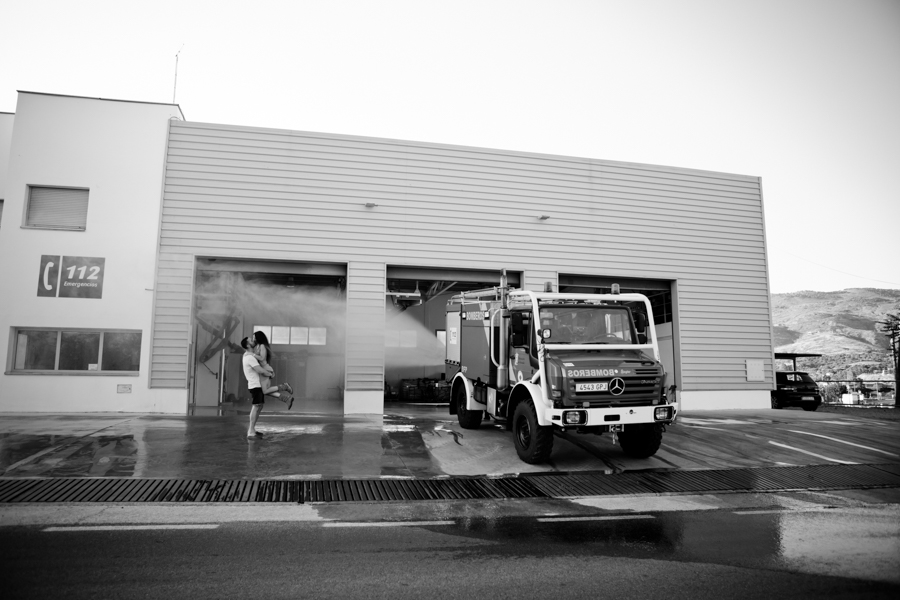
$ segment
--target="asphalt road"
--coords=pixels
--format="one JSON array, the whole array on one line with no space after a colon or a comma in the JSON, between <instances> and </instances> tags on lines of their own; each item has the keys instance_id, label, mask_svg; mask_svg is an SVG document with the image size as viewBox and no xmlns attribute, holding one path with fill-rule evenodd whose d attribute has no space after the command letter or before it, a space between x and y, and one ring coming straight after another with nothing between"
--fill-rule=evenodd
<instances>
[{"instance_id":1,"label":"asphalt road","mask_svg":"<svg viewBox=\"0 0 900 600\"><path fill-rule=\"evenodd\" d=\"M4 599L17 598L461 598L604 597L653 599L896 598L900 592L900 508L895 504L870 504L853 508L759 509L688 511L622 511L586 510L577 515L555 513L546 507L532 515L508 517L448 516L438 504L417 520L308 520L152 523L37 525L0 528L0 561L4 566Z\"/></svg>"}]
</instances>

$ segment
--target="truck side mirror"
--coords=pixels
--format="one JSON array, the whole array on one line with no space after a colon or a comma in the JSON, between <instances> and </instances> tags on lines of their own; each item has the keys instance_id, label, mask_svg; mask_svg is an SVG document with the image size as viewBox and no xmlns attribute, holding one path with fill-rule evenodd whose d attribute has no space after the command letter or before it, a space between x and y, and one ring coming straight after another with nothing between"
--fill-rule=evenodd
<instances>
[{"instance_id":1,"label":"truck side mirror","mask_svg":"<svg viewBox=\"0 0 900 600\"><path fill-rule=\"evenodd\" d=\"M648 323L647 317L642 313L635 314L636 328L638 332L642 332L646 330Z\"/></svg>"},{"instance_id":2,"label":"truck side mirror","mask_svg":"<svg viewBox=\"0 0 900 600\"><path fill-rule=\"evenodd\" d=\"M647 335L643 333L638 333L637 335L638 343L641 344L647 344Z\"/></svg>"}]
</instances>

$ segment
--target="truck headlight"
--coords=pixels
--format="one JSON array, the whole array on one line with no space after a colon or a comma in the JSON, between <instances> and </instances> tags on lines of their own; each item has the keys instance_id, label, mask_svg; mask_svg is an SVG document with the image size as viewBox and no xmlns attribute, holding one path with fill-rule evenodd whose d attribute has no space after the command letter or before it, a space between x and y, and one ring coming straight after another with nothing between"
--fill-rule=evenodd
<instances>
[{"instance_id":1,"label":"truck headlight","mask_svg":"<svg viewBox=\"0 0 900 600\"><path fill-rule=\"evenodd\" d=\"M552 361L547 361L546 365L548 381L548 386L551 398L557 399L563 396L563 388L562 371L556 363Z\"/></svg>"},{"instance_id":2,"label":"truck headlight","mask_svg":"<svg viewBox=\"0 0 900 600\"><path fill-rule=\"evenodd\" d=\"M655 420L659 421L663 420L667 420L671 419L671 406L661 406L656 408L655 409L654 414Z\"/></svg>"},{"instance_id":3,"label":"truck headlight","mask_svg":"<svg viewBox=\"0 0 900 600\"><path fill-rule=\"evenodd\" d=\"M586 412L582 411L565 411L563 414L563 423L566 425L578 425L586 423Z\"/></svg>"}]
</instances>

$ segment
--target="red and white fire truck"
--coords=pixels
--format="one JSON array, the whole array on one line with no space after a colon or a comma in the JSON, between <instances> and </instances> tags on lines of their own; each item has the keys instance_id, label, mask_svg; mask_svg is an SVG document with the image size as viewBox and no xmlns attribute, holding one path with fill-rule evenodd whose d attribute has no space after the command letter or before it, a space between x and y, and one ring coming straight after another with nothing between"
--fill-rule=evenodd
<instances>
[{"instance_id":1,"label":"red and white fire truck","mask_svg":"<svg viewBox=\"0 0 900 600\"><path fill-rule=\"evenodd\" d=\"M627 455L646 459L659 449L665 426L676 420L676 405L666 395L666 375L653 331L653 310L647 297L640 294L619 294L615 285L612 294L571 294L509 289L505 271L499 287L453 295L446 308L446 377L451 383L450 414L456 414L461 428L478 429L486 415L511 429L518 456L527 463L545 463L552 451L555 430L600 434L611 432Z\"/></svg>"}]
</instances>

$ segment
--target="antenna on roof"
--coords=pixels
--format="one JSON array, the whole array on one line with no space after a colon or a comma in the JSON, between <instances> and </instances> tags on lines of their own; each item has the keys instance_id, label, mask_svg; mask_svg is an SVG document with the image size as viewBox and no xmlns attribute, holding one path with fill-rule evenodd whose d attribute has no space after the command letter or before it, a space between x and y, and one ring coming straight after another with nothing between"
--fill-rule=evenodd
<instances>
[{"instance_id":1,"label":"antenna on roof","mask_svg":"<svg viewBox=\"0 0 900 600\"><path fill-rule=\"evenodd\" d=\"M177 74L179 54L183 48L184 43L175 56L176 59L175 64L175 71L173 91L173 97L172 104L176 104L175 97L176 99L177 81Z\"/></svg>"}]
</instances>

